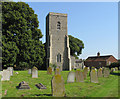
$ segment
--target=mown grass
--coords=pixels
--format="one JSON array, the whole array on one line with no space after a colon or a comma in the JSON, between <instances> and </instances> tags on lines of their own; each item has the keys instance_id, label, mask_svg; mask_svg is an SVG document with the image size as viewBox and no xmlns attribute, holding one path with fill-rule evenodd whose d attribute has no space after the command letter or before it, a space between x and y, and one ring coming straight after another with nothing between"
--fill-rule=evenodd
<instances>
[{"instance_id":1,"label":"mown grass","mask_svg":"<svg viewBox=\"0 0 120 99\"><path fill-rule=\"evenodd\" d=\"M16 71L15 70L14 73L12 77L11 76L10 81L3 81L2 84L2 96L5 97L21 97L23 95L25 97L52 97L51 86L51 80L54 75L54 72L52 75L48 75L47 72L48 71L39 71L39 73L38 78L32 78L30 74L28 74L28 71L17 71L20 74L15 74ZM67 83L67 76L69 72L70 71L62 71L61 74L64 80L65 86L65 90L67 98L68 97L118 97L118 75L115 75L111 74L109 78L103 78L105 77L99 78L99 82L98 84L92 83L90 82L90 78L88 74L86 81L85 79L84 83L80 82L71 83ZM28 83L31 89L29 90L19 90L15 87L22 81L24 81ZM46 89L42 89L40 90L34 85L38 83L42 83L43 84L48 88ZM5 96L5 90L7 90L7 94ZM118 72L115 73L118 74Z\"/></svg>"}]
</instances>

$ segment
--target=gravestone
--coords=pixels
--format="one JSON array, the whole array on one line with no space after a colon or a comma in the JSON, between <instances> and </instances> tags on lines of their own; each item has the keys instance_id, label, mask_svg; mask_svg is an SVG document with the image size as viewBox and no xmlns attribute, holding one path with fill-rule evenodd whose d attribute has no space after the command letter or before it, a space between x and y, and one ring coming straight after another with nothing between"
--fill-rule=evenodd
<instances>
[{"instance_id":1,"label":"gravestone","mask_svg":"<svg viewBox=\"0 0 120 99\"><path fill-rule=\"evenodd\" d=\"M2 71L0 71L0 75L2 75Z\"/></svg>"},{"instance_id":2,"label":"gravestone","mask_svg":"<svg viewBox=\"0 0 120 99\"><path fill-rule=\"evenodd\" d=\"M29 70L28 68L28 74L31 74L32 73L30 68Z\"/></svg>"},{"instance_id":3,"label":"gravestone","mask_svg":"<svg viewBox=\"0 0 120 99\"><path fill-rule=\"evenodd\" d=\"M27 85L29 84L24 81L23 81L19 83L18 89L22 90L23 89L30 89L29 85Z\"/></svg>"},{"instance_id":4,"label":"gravestone","mask_svg":"<svg viewBox=\"0 0 120 99\"><path fill-rule=\"evenodd\" d=\"M13 67L8 67L7 70L10 71L10 76L13 76Z\"/></svg>"},{"instance_id":5,"label":"gravestone","mask_svg":"<svg viewBox=\"0 0 120 99\"><path fill-rule=\"evenodd\" d=\"M94 69L92 69L90 75L90 81L94 83L98 83L98 79L96 70Z\"/></svg>"},{"instance_id":6,"label":"gravestone","mask_svg":"<svg viewBox=\"0 0 120 99\"><path fill-rule=\"evenodd\" d=\"M87 77L88 71L88 67L85 67L83 72L84 78L85 80Z\"/></svg>"},{"instance_id":7,"label":"gravestone","mask_svg":"<svg viewBox=\"0 0 120 99\"><path fill-rule=\"evenodd\" d=\"M10 79L10 71L6 70L3 70L2 75L1 81L9 81Z\"/></svg>"},{"instance_id":8,"label":"gravestone","mask_svg":"<svg viewBox=\"0 0 120 99\"><path fill-rule=\"evenodd\" d=\"M97 72L98 77L103 77L102 70L102 68L99 68Z\"/></svg>"},{"instance_id":9,"label":"gravestone","mask_svg":"<svg viewBox=\"0 0 120 99\"><path fill-rule=\"evenodd\" d=\"M32 78L38 78L38 69L35 67L33 67L32 70Z\"/></svg>"},{"instance_id":10,"label":"gravestone","mask_svg":"<svg viewBox=\"0 0 120 99\"><path fill-rule=\"evenodd\" d=\"M15 72L15 74L20 74L17 72Z\"/></svg>"},{"instance_id":11,"label":"gravestone","mask_svg":"<svg viewBox=\"0 0 120 99\"><path fill-rule=\"evenodd\" d=\"M41 83L34 85L39 89L46 89L46 87Z\"/></svg>"},{"instance_id":12,"label":"gravestone","mask_svg":"<svg viewBox=\"0 0 120 99\"><path fill-rule=\"evenodd\" d=\"M113 68L113 71L115 71L115 68Z\"/></svg>"},{"instance_id":13,"label":"gravestone","mask_svg":"<svg viewBox=\"0 0 120 99\"><path fill-rule=\"evenodd\" d=\"M76 78L76 82L84 82L84 78L83 73L81 70L76 70L76 75L75 73Z\"/></svg>"},{"instance_id":14,"label":"gravestone","mask_svg":"<svg viewBox=\"0 0 120 99\"><path fill-rule=\"evenodd\" d=\"M118 69L119 68L115 67L115 71L118 71Z\"/></svg>"},{"instance_id":15,"label":"gravestone","mask_svg":"<svg viewBox=\"0 0 120 99\"><path fill-rule=\"evenodd\" d=\"M47 69L47 74L51 75L52 73L52 69L53 68L49 67Z\"/></svg>"},{"instance_id":16,"label":"gravestone","mask_svg":"<svg viewBox=\"0 0 120 99\"><path fill-rule=\"evenodd\" d=\"M67 82L68 83L76 82L75 81L75 72L71 71L70 71L68 75Z\"/></svg>"},{"instance_id":17,"label":"gravestone","mask_svg":"<svg viewBox=\"0 0 120 99\"><path fill-rule=\"evenodd\" d=\"M59 74L60 76L60 69L58 68L56 68L55 73L55 75Z\"/></svg>"},{"instance_id":18,"label":"gravestone","mask_svg":"<svg viewBox=\"0 0 120 99\"><path fill-rule=\"evenodd\" d=\"M113 73L114 71L113 67L112 69L111 67L110 73Z\"/></svg>"},{"instance_id":19,"label":"gravestone","mask_svg":"<svg viewBox=\"0 0 120 99\"><path fill-rule=\"evenodd\" d=\"M64 81L61 75L58 74L54 76L52 80L52 95L56 97L64 97L65 95L65 88Z\"/></svg>"},{"instance_id":20,"label":"gravestone","mask_svg":"<svg viewBox=\"0 0 120 99\"><path fill-rule=\"evenodd\" d=\"M109 77L110 72L109 68L105 67L104 70L104 77Z\"/></svg>"}]
</instances>

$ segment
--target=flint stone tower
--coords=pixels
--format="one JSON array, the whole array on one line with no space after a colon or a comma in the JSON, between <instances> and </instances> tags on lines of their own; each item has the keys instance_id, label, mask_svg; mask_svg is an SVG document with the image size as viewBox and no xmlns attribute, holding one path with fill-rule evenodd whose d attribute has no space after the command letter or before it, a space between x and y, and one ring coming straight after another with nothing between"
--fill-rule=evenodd
<instances>
[{"instance_id":1,"label":"flint stone tower","mask_svg":"<svg viewBox=\"0 0 120 99\"><path fill-rule=\"evenodd\" d=\"M49 67L50 63L53 64L55 64L60 67L60 70L71 70L71 66L70 53L69 42L69 38L67 34L67 14L60 13L56 13L50 12L46 17L46 53L47 57L46 62L47 67Z\"/></svg>"}]
</instances>

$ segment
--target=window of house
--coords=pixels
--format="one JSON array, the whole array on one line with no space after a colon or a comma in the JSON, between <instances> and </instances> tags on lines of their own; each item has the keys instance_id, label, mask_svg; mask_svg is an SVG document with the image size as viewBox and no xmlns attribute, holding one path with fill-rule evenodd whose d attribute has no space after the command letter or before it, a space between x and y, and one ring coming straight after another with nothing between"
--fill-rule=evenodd
<instances>
[{"instance_id":1,"label":"window of house","mask_svg":"<svg viewBox=\"0 0 120 99\"><path fill-rule=\"evenodd\" d=\"M57 29L60 30L61 26L61 24L58 20L57 25Z\"/></svg>"},{"instance_id":2,"label":"window of house","mask_svg":"<svg viewBox=\"0 0 120 99\"><path fill-rule=\"evenodd\" d=\"M61 55L60 52L57 56L57 62L61 62Z\"/></svg>"}]
</instances>

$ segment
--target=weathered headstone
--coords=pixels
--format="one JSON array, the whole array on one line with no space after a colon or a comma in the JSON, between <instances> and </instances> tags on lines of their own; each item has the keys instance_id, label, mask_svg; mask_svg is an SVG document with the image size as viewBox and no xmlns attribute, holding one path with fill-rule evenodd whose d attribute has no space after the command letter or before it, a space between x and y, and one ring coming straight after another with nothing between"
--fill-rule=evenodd
<instances>
[{"instance_id":1,"label":"weathered headstone","mask_svg":"<svg viewBox=\"0 0 120 99\"><path fill-rule=\"evenodd\" d=\"M28 74L31 74L32 73L30 68L29 70L28 68Z\"/></svg>"},{"instance_id":2,"label":"weathered headstone","mask_svg":"<svg viewBox=\"0 0 120 99\"><path fill-rule=\"evenodd\" d=\"M64 97L65 95L65 90L64 81L61 75L58 74L54 76L52 80L52 95L56 97Z\"/></svg>"},{"instance_id":3,"label":"weathered headstone","mask_svg":"<svg viewBox=\"0 0 120 99\"><path fill-rule=\"evenodd\" d=\"M68 75L67 82L70 83L75 82L75 72L71 71L70 71Z\"/></svg>"},{"instance_id":4,"label":"weathered headstone","mask_svg":"<svg viewBox=\"0 0 120 99\"><path fill-rule=\"evenodd\" d=\"M3 70L2 75L1 81L7 81L5 80L9 81L10 79L10 71L7 70Z\"/></svg>"},{"instance_id":5,"label":"weathered headstone","mask_svg":"<svg viewBox=\"0 0 120 99\"><path fill-rule=\"evenodd\" d=\"M17 72L15 72L15 74L20 74Z\"/></svg>"},{"instance_id":6,"label":"weathered headstone","mask_svg":"<svg viewBox=\"0 0 120 99\"><path fill-rule=\"evenodd\" d=\"M2 71L0 71L0 75L2 75Z\"/></svg>"},{"instance_id":7,"label":"weathered headstone","mask_svg":"<svg viewBox=\"0 0 120 99\"><path fill-rule=\"evenodd\" d=\"M83 72L84 78L85 80L87 77L88 71L88 67L85 67Z\"/></svg>"},{"instance_id":8,"label":"weathered headstone","mask_svg":"<svg viewBox=\"0 0 120 99\"><path fill-rule=\"evenodd\" d=\"M55 75L59 74L60 76L60 69L58 68L56 68L55 73Z\"/></svg>"},{"instance_id":9,"label":"weathered headstone","mask_svg":"<svg viewBox=\"0 0 120 99\"><path fill-rule=\"evenodd\" d=\"M19 90L24 89L30 89L29 85L27 85L29 84L24 81L23 81L19 83L18 89L21 89Z\"/></svg>"},{"instance_id":10,"label":"weathered headstone","mask_svg":"<svg viewBox=\"0 0 120 99\"><path fill-rule=\"evenodd\" d=\"M83 73L81 70L76 70L76 75L75 73L76 78L76 82L84 82L84 78Z\"/></svg>"},{"instance_id":11,"label":"weathered headstone","mask_svg":"<svg viewBox=\"0 0 120 99\"><path fill-rule=\"evenodd\" d=\"M115 67L115 71L118 71L118 67Z\"/></svg>"},{"instance_id":12,"label":"weathered headstone","mask_svg":"<svg viewBox=\"0 0 120 99\"><path fill-rule=\"evenodd\" d=\"M52 69L53 68L49 67L47 69L47 74L51 75L52 73Z\"/></svg>"},{"instance_id":13,"label":"weathered headstone","mask_svg":"<svg viewBox=\"0 0 120 99\"><path fill-rule=\"evenodd\" d=\"M98 77L103 77L102 70L102 68L99 68L97 72Z\"/></svg>"},{"instance_id":14,"label":"weathered headstone","mask_svg":"<svg viewBox=\"0 0 120 99\"><path fill-rule=\"evenodd\" d=\"M104 77L109 77L110 72L109 68L105 67L104 70Z\"/></svg>"},{"instance_id":15,"label":"weathered headstone","mask_svg":"<svg viewBox=\"0 0 120 99\"><path fill-rule=\"evenodd\" d=\"M33 67L32 70L32 78L38 78L38 69L35 67Z\"/></svg>"},{"instance_id":16,"label":"weathered headstone","mask_svg":"<svg viewBox=\"0 0 120 99\"><path fill-rule=\"evenodd\" d=\"M90 81L94 83L98 83L98 79L96 70L94 69L92 69L90 75Z\"/></svg>"},{"instance_id":17,"label":"weathered headstone","mask_svg":"<svg viewBox=\"0 0 120 99\"><path fill-rule=\"evenodd\" d=\"M110 73L113 73L114 71L113 67L112 69L111 67Z\"/></svg>"},{"instance_id":18,"label":"weathered headstone","mask_svg":"<svg viewBox=\"0 0 120 99\"><path fill-rule=\"evenodd\" d=\"M13 76L13 67L8 67L7 70L10 71L10 76Z\"/></svg>"},{"instance_id":19,"label":"weathered headstone","mask_svg":"<svg viewBox=\"0 0 120 99\"><path fill-rule=\"evenodd\" d=\"M46 89L46 87L41 83L34 85L39 89Z\"/></svg>"}]
</instances>

